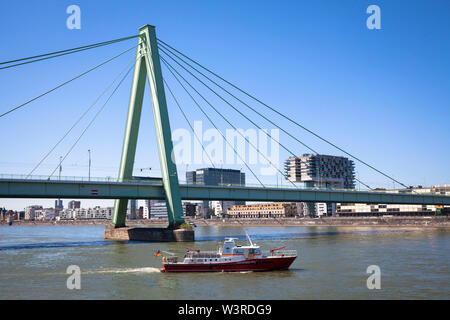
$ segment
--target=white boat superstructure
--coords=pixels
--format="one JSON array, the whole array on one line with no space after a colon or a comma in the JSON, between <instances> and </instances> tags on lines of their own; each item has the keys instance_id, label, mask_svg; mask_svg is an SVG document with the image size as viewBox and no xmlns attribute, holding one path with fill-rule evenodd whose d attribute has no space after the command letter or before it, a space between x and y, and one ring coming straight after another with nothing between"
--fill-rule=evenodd
<instances>
[{"instance_id":1,"label":"white boat superstructure","mask_svg":"<svg viewBox=\"0 0 450 320\"><path fill-rule=\"evenodd\" d=\"M216 251L208 251L202 252L198 249L188 248L188 252L186 253L182 262L178 262L178 258L175 256L163 257L163 271L245 271L249 270L254 271L260 271L280 269L287 269L297 256L296 250L281 251L284 247L277 248L270 251L270 255L262 253L260 246L252 242L251 238L247 235L250 245L238 245L234 242L238 238L226 237L223 246Z\"/></svg>"}]
</instances>

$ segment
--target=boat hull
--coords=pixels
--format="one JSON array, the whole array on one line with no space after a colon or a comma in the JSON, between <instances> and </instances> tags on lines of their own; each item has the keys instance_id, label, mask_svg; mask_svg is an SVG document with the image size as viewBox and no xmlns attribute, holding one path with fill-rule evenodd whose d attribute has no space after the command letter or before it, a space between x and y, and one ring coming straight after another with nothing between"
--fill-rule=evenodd
<instances>
[{"instance_id":1,"label":"boat hull","mask_svg":"<svg viewBox=\"0 0 450 320\"><path fill-rule=\"evenodd\" d=\"M196 263L198 264L190 263L164 263L161 272L232 272L255 271L262 271L283 270L288 269L296 258L297 257L275 257L273 258L267 258L249 259L235 262L211 263Z\"/></svg>"}]
</instances>

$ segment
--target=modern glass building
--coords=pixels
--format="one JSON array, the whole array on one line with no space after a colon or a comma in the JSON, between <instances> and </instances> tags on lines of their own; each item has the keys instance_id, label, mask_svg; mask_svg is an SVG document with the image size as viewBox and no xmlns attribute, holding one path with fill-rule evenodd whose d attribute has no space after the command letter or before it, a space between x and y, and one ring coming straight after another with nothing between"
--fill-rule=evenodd
<instances>
[{"instance_id":1,"label":"modern glass building","mask_svg":"<svg viewBox=\"0 0 450 320\"><path fill-rule=\"evenodd\" d=\"M245 174L239 170L230 169L212 168L204 168L194 171L190 171L186 173L186 179L188 184L216 185L245 185Z\"/></svg>"},{"instance_id":2,"label":"modern glass building","mask_svg":"<svg viewBox=\"0 0 450 320\"><path fill-rule=\"evenodd\" d=\"M355 185L354 162L345 157L327 155L313 154L304 154L303 156L297 157L289 157L285 162L285 172L288 180L294 182L300 182L304 183L305 187L318 188L354 189ZM305 203L303 206L303 214L311 216L324 215L335 215L336 207L335 203L327 203L326 205L322 203Z\"/></svg>"},{"instance_id":3,"label":"modern glass building","mask_svg":"<svg viewBox=\"0 0 450 320\"><path fill-rule=\"evenodd\" d=\"M210 168L202 168L195 171L190 171L186 172L186 176L187 184L197 184L215 186L230 186L245 185L245 174L239 170L232 169ZM221 213L226 214L226 210L234 205L242 205L246 203L243 201L221 201L220 207L222 211ZM210 214L210 206L209 201L203 201L202 211L203 209L202 216L208 218L209 218Z\"/></svg>"},{"instance_id":4,"label":"modern glass building","mask_svg":"<svg viewBox=\"0 0 450 320\"><path fill-rule=\"evenodd\" d=\"M304 154L303 156L297 157L290 157L285 162L285 172L288 179L293 182L304 182L306 187L344 188L347 189L354 189L355 185L354 162L345 157L327 155L311 154Z\"/></svg>"}]
</instances>

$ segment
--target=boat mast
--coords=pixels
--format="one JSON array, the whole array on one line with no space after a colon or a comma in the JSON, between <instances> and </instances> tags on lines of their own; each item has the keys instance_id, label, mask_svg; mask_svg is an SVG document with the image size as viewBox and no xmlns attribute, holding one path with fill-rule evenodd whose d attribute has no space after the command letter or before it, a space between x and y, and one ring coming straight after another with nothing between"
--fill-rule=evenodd
<instances>
[{"instance_id":1,"label":"boat mast","mask_svg":"<svg viewBox=\"0 0 450 320\"><path fill-rule=\"evenodd\" d=\"M245 230L246 235L249 241L251 246L254 246L250 237L247 231Z\"/></svg>"}]
</instances>

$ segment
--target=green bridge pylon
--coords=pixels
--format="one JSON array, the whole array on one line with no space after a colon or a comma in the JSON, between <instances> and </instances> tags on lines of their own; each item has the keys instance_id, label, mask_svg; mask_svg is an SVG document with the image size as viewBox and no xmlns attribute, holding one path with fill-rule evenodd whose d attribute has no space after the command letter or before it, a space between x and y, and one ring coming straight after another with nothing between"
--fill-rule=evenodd
<instances>
[{"instance_id":1,"label":"green bridge pylon","mask_svg":"<svg viewBox=\"0 0 450 320\"><path fill-rule=\"evenodd\" d=\"M184 222L182 206L176 165L172 157L173 147L168 113L156 36L155 26L145 25L139 29L140 35L138 44L127 119L119 175L119 182L124 182L132 179L132 174L135 156L146 79L148 79L150 89L159 155L162 174L162 180L166 198L169 224L169 228L175 228ZM112 223L115 228L124 227L126 218L128 199L116 199Z\"/></svg>"}]
</instances>

